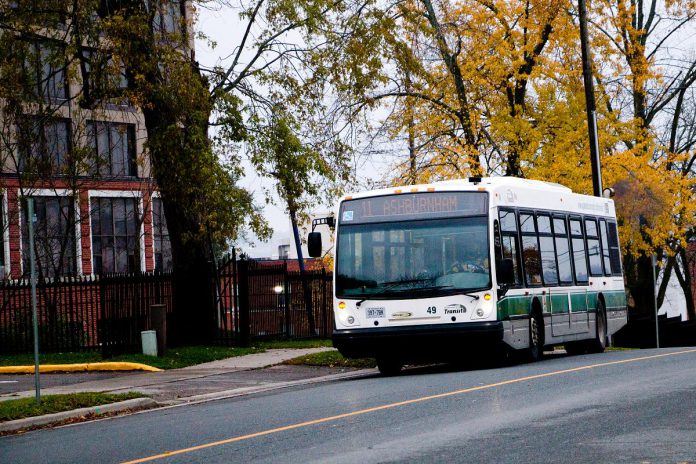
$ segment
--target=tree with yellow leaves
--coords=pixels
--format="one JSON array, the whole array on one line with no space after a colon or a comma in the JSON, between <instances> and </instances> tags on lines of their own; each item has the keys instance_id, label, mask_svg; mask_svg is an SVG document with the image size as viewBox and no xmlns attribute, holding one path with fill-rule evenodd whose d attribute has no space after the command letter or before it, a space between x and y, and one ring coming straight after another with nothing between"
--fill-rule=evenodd
<instances>
[{"instance_id":1,"label":"tree with yellow leaves","mask_svg":"<svg viewBox=\"0 0 696 464\"><path fill-rule=\"evenodd\" d=\"M558 182L584 193L592 193L577 19L574 3L565 1L413 0L397 4L399 33L385 34L385 54L399 76L368 97L373 101L392 101L396 109L388 118L391 137L406 132L409 140L409 158L394 181L424 182L474 174L506 174ZM599 136L604 185L615 186L628 283L638 304L649 308L653 297L648 279L651 273L648 257L655 252L667 263L659 295L662 301L670 272L674 269L687 298L688 316L695 317L685 254L686 241L695 234L694 161L696 139L692 107L696 67L693 57L674 48L682 31L695 25L693 1L639 2L604 0L592 3L589 14L594 54L594 77L597 83Z\"/></svg>"}]
</instances>

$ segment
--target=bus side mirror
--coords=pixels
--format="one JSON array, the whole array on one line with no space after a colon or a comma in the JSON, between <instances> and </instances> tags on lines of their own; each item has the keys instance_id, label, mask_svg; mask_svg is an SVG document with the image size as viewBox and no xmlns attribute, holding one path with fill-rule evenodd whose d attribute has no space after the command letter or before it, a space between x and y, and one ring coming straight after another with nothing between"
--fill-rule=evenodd
<instances>
[{"instance_id":1,"label":"bus side mirror","mask_svg":"<svg viewBox=\"0 0 696 464\"><path fill-rule=\"evenodd\" d=\"M322 251L322 238L320 232L312 232L308 234L308 241L307 243L309 256L313 258L321 257Z\"/></svg>"},{"instance_id":2,"label":"bus side mirror","mask_svg":"<svg viewBox=\"0 0 696 464\"><path fill-rule=\"evenodd\" d=\"M514 272L513 259L503 259L501 260L496 260L496 278L499 285L509 285L514 284L515 279Z\"/></svg>"}]
</instances>

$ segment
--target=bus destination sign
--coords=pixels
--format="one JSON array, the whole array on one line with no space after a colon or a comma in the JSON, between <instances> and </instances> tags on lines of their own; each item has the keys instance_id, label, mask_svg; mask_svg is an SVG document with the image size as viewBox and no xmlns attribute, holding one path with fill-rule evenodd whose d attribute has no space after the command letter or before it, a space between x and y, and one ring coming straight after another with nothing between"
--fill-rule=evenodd
<instances>
[{"instance_id":1,"label":"bus destination sign","mask_svg":"<svg viewBox=\"0 0 696 464\"><path fill-rule=\"evenodd\" d=\"M487 194L483 192L422 192L363 198L344 201L341 207L340 220L343 224L409 220L429 218L443 218L486 214L487 204Z\"/></svg>"}]
</instances>

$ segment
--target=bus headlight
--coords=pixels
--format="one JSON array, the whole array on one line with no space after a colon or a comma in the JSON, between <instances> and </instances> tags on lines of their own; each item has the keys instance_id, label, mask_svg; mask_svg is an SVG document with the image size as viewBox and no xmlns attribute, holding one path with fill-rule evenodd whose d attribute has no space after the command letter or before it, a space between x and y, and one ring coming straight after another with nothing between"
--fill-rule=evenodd
<instances>
[{"instance_id":1,"label":"bus headlight","mask_svg":"<svg viewBox=\"0 0 696 464\"><path fill-rule=\"evenodd\" d=\"M354 315L347 311L341 311L339 314L338 318L339 320L343 325L350 326L358 324L357 318Z\"/></svg>"},{"instance_id":2,"label":"bus headlight","mask_svg":"<svg viewBox=\"0 0 696 464\"><path fill-rule=\"evenodd\" d=\"M472 320L488 318L491 310L492 305L488 302L484 302L481 306L472 311L472 315L471 318Z\"/></svg>"}]
</instances>

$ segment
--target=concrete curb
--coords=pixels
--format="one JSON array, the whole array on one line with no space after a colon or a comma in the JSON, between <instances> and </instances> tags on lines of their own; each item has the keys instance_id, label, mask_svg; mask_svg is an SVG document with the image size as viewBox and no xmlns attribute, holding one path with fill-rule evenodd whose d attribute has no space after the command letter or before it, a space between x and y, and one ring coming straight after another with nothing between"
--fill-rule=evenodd
<instances>
[{"instance_id":1,"label":"concrete curb","mask_svg":"<svg viewBox=\"0 0 696 464\"><path fill-rule=\"evenodd\" d=\"M165 408L191 405L249 395L298 386L316 384L333 381L365 377L376 373L376 369L369 368L354 371L311 378L292 381L274 383L267 385L240 388L180 398L175 400L160 401L159 404Z\"/></svg>"},{"instance_id":2,"label":"concrete curb","mask_svg":"<svg viewBox=\"0 0 696 464\"><path fill-rule=\"evenodd\" d=\"M39 365L39 369L40 373L71 372L100 371L130 371L137 370L141 371L158 372L162 370L145 364L128 362L99 362L97 363L58 364L47 364ZM26 365L24 366L0 366L0 374L33 374L36 368L32 365Z\"/></svg>"},{"instance_id":3,"label":"concrete curb","mask_svg":"<svg viewBox=\"0 0 696 464\"><path fill-rule=\"evenodd\" d=\"M45 415L26 418L0 423L0 433L5 432L10 432L42 426L71 419L89 415L98 415L128 410L153 408L159 404L150 398L136 398L115 403L83 408Z\"/></svg>"}]
</instances>

